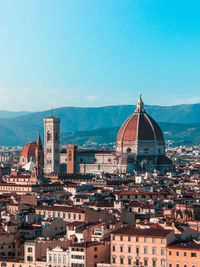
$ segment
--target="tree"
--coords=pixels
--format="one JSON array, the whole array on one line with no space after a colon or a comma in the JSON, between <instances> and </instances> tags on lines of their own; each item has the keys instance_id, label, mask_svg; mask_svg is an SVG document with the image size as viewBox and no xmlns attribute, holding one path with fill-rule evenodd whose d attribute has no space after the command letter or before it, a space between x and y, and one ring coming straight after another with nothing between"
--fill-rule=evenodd
<instances>
[{"instance_id":1,"label":"tree","mask_svg":"<svg viewBox=\"0 0 200 267\"><path fill-rule=\"evenodd\" d=\"M14 237L14 241L16 246L16 254L17 252L19 257L20 256L24 253L22 253L23 251L23 246L25 242L25 237L24 233L20 230L19 230L15 233Z\"/></svg>"}]
</instances>

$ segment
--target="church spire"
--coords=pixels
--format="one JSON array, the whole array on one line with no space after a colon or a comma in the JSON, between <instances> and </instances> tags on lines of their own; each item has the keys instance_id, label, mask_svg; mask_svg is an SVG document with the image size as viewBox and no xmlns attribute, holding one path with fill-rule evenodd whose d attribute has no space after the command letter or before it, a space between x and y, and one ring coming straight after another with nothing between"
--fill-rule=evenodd
<instances>
[{"instance_id":1,"label":"church spire","mask_svg":"<svg viewBox=\"0 0 200 267\"><path fill-rule=\"evenodd\" d=\"M43 150L42 143L40 135L40 131L38 134L37 143L37 145L35 154L36 162L36 171L37 177L41 177L43 176L44 160L44 154Z\"/></svg>"},{"instance_id":2,"label":"church spire","mask_svg":"<svg viewBox=\"0 0 200 267\"><path fill-rule=\"evenodd\" d=\"M135 111L135 112L142 113L143 112L144 113L145 112L143 100L142 102L141 92L139 95L139 99L137 103L137 107Z\"/></svg>"},{"instance_id":3,"label":"church spire","mask_svg":"<svg viewBox=\"0 0 200 267\"><path fill-rule=\"evenodd\" d=\"M38 132L37 145L38 148L42 148L42 143L40 135L40 132Z\"/></svg>"}]
</instances>

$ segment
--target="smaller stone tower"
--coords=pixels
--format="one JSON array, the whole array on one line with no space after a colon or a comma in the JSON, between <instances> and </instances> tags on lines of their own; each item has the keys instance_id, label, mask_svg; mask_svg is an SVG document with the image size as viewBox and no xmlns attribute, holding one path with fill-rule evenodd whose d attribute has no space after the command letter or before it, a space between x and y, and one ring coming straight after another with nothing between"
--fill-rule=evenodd
<instances>
[{"instance_id":1,"label":"smaller stone tower","mask_svg":"<svg viewBox=\"0 0 200 267\"><path fill-rule=\"evenodd\" d=\"M66 145L67 151L67 173L70 174L76 174L77 157L77 145Z\"/></svg>"}]
</instances>

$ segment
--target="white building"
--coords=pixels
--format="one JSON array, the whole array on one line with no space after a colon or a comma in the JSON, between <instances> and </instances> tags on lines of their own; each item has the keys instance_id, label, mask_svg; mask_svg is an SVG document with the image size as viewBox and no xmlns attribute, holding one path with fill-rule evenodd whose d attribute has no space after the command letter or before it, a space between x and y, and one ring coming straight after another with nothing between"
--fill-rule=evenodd
<instances>
[{"instance_id":1,"label":"white building","mask_svg":"<svg viewBox=\"0 0 200 267\"><path fill-rule=\"evenodd\" d=\"M46 257L47 265L49 267L69 267L69 250L65 250L58 246L53 249L47 249L47 253Z\"/></svg>"}]
</instances>

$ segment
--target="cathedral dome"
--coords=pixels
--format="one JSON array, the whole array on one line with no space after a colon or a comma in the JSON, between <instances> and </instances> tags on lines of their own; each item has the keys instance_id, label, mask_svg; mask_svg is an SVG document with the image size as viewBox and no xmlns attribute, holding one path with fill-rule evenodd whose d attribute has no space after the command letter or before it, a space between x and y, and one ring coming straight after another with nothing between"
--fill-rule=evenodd
<instances>
[{"instance_id":1,"label":"cathedral dome","mask_svg":"<svg viewBox=\"0 0 200 267\"><path fill-rule=\"evenodd\" d=\"M142 143L156 146L157 145L164 145L164 139L162 131L159 126L151 116L149 116L146 112L144 108L144 104L142 100L140 95L137 105L137 107L134 114L131 115L123 124L120 129L118 133L117 140L117 151L121 153L129 152L133 152L137 150L138 149L137 144ZM149 148L146 148L146 152L148 150L149 152Z\"/></svg>"},{"instance_id":2,"label":"cathedral dome","mask_svg":"<svg viewBox=\"0 0 200 267\"><path fill-rule=\"evenodd\" d=\"M140 99L139 99L135 113L130 116L123 124L120 129L117 138L117 142L128 141L146 140L149 141L151 140L164 142L164 138L161 130L159 126L155 121L153 118L152 118L145 112L143 103L140 94Z\"/></svg>"},{"instance_id":3,"label":"cathedral dome","mask_svg":"<svg viewBox=\"0 0 200 267\"><path fill-rule=\"evenodd\" d=\"M31 142L27 144L26 144L22 151L21 156L22 157L35 157L35 153L36 149L37 146L35 142Z\"/></svg>"},{"instance_id":4,"label":"cathedral dome","mask_svg":"<svg viewBox=\"0 0 200 267\"><path fill-rule=\"evenodd\" d=\"M164 142L164 138L161 130L159 126L155 121L155 120L145 113L135 113L129 117L123 124L120 129L118 133L117 140L117 142L127 141L148 140L160 141Z\"/></svg>"}]
</instances>

